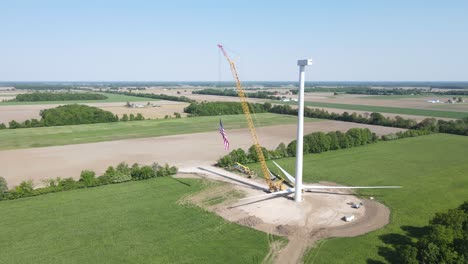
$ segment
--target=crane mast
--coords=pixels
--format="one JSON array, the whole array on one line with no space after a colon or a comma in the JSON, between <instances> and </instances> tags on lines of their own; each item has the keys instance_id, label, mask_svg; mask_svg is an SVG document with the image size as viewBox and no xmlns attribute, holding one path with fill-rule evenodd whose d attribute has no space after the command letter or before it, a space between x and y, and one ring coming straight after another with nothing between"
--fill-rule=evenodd
<instances>
[{"instance_id":1,"label":"crane mast","mask_svg":"<svg viewBox=\"0 0 468 264\"><path fill-rule=\"evenodd\" d=\"M247 121L249 129L258 158L260 163L263 176L268 185L270 192L274 192L279 191L285 189L281 179L280 181L274 182L270 179L270 173L266 163L264 155L256 133L255 127L253 123L245 93L238 76L235 64L230 58L227 53L224 49L222 45L218 44L219 49L222 51L230 66L231 71L236 83L236 89L239 97L240 97L242 109Z\"/></svg>"}]
</instances>

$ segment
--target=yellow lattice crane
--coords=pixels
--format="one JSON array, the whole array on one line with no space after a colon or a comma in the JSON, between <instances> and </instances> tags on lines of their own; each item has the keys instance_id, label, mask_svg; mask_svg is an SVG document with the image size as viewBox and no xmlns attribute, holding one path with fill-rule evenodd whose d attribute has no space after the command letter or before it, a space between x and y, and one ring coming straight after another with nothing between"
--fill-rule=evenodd
<instances>
[{"instance_id":1,"label":"yellow lattice crane","mask_svg":"<svg viewBox=\"0 0 468 264\"><path fill-rule=\"evenodd\" d=\"M238 95L241 101L242 109L247 121L249 129L261 167L263 176L268 185L270 192L274 192L286 189L286 187L283 183L283 180L272 181L271 176L264 157L262 149L257 136L250 112L246 97L239 78L237 72L235 64L230 58L227 53L224 49L222 45L218 44L218 46L227 60L230 66L231 71L236 83L236 87Z\"/></svg>"}]
</instances>

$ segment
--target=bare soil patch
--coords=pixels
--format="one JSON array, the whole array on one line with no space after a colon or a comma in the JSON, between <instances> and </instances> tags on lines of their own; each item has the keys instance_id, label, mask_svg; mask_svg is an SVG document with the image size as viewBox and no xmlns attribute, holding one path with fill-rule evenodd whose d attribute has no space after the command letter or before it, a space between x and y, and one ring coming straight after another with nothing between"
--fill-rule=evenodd
<instances>
[{"instance_id":1,"label":"bare soil patch","mask_svg":"<svg viewBox=\"0 0 468 264\"><path fill-rule=\"evenodd\" d=\"M173 116L175 112L179 113L184 117L188 115L182 110L189 105L188 103L169 101L156 101L152 103L158 106L154 107L134 108L127 107L122 104L118 106L101 106L100 108L104 110L109 111L121 117L125 114L132 114L137 115L135 114L141 113L146 119L151 118L149 119L164 118L166 115ZM140 102L139 104L145 105L144 103Z\"/></svg>"},{"instance_id":2,"label":"bare soil patch","mask_svg":"<svg viewBox=\"0 0 468 264\"><path fill-rule=\"evenodd\" d=\"M96 103L83 103L83 104L100 108L111 112L120 116L120 117L124 114L134 114L141 113L146 118L164 118L165 115L172 115L176 112L178 112L183 116L187 115L182 111L189 104L187 103L161 100L162 101L153 101L150 99L147 101L159 106L157 107L133 108L126 107L126 102ZM40 119L39 113L42 110L56 107L64 104L40 104L38 105L12 105L0 106L0 123L7 123L12 120L20 122L30 119ZM145 105L147 102L137 102L137 104Z\"/></svg>"},{"instance_id":3,"label":"bare soil patch","mask_svg":"<svg viewBox=\"0 0 468 264\"><path fill-rule=\"evenodd\" d=\"M221 137L217 131L210 132L139 139L121 140L106 142L24 149L0 151L0 168L3 168L1 174L7 181L10 187L18 185L22 180L33 180L36 185L41 185L41 180L59 177L71 177L78 178L81 171L87 169L94 170L98 174L103 173L108 166L124 161L130 164L136 163L149 164L153 162L166 163L182 168L203 165L213 164L222 156L229 152L224 150ZM269 149L276 148L280 142L288 143L296 138L296 125L279 125L256 128L262 145ZM378 134L387 134L393 132L401 131L402 129L335 121L305 122L304 133L311 133L317 131L334 131L339 130L344 131L354 127L366 127ZM252 143L248 129L236 129L227 131L231 145L231 149L238 148L248 149Z\"/></svg>"}]
</instances>

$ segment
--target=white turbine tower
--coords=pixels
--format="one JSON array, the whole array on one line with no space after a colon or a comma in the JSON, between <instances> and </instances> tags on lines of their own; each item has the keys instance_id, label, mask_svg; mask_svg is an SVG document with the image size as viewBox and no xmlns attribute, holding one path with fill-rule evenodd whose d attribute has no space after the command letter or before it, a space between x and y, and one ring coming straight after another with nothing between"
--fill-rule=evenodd
<instances>
[{"instance_id":1,"label":"white turbine tower","mask_svg":"<svg viewBox=\"0 0 468 264\"><path fill-rule=\"evenodd\" d=\"M311 59L305 59L303 60L298 60L297 64L299 67L299 80L298 103L298 117L296 149L296 177L291 176L287 171L282 168L275 162L273 162L282 172L293 186L293 187L285 190L257 196L243 198L241 200L261 197L295 193L295 202L300 203L302 200L302 190L329 189L374 189L401 188L401 186L322 186L320 185L306 186L302 184L303 168L303 144L304 110L304 93L305 71L305 66L309 66L313 64Z\"/></svg>"},{"instance_id":2,"label":"white turbine tower","mask_svg":"<svg viewBox=\"0 0 468 264\"><path fill-rule=\"evenodd\" d=\"M312 59L306 59L302 60L298 60L299 71L299 75L298 108L298 118L297 133L296 156L296 169L295 188L296 186L295 195L295 201L298 202L302 201L302 183L303 161L303 135L304 113L304 94L305 72L305 66L312 65Z\"/></svg>"}]
</instances>

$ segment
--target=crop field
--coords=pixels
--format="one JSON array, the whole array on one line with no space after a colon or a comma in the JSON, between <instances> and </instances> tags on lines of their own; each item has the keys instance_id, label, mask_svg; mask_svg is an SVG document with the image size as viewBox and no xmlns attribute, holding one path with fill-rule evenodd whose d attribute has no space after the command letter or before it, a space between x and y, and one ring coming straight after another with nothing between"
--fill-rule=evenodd
<instances>
[{"instance_id":1,"label":"crop field","mask_svg":"<svg viewBox=\"0 0 468 264\"><path fill-rule=\"evenodd\" d=\"M304 182L330 181L348 185L402 185L403 189L385 190L365 190L358 193L364 196L372 196L386 205L391 209L391 223L384 228L364 235L352 238L335 238L323 240L305 256L305 263L373 263L390 262L395 263L395 247L400 242L411 238L411 233L428 223L435 213L459 206L467 198L468 180L468 165L466 161L468 146L468 137L443 134L430 135L379 143L351 149L332 151L320 154L304 156ZM277 162L290 172L294 172L295 160L288 157Z\"/></svg>"},{"instance_id":2,"label":"crop field","mask_svg":"<svg viewBox=\"0 0 468 264\"><path fill-rule=\"evenodd\" d=\"M179 204L177 200L206 188L204 181L192 179L177 180L170 178L159 178L149 180L125 183L51 194L35 197L0 202L0 246L2 250L0 256L0 263L260 263L269 251L269 243L281 238L270 236L262 232L230 223L218 216L195 206Z\"/></svg>"},{"instance_id":3,"label":"crop field","mask_svg":"<svg viewBox=\"0 0 468 264\"><path fill-rule=\"evenodd\" d=\"M412 99L427 98L431 98L431 95L369 95L365 96L358 97L356 98L363 99L371 99L384 100L403 99ZM453 97L455 97L451 95L434 95L436 94L432 95L432 98L442 98L449 99Z\"/></svg>"},{"instance_id":4,"label":"crop field","mask_svg":"<svg viewBox=\"0 0 468 264\"><path fill-rule=\"evenodd\" d=\"M420 109L410 108L389 107L383 106L362 105L354 104L342 104L334 103L314 102L309 101L305 102L305 106L316 107L321 107L342 109L362 111L372 112L387 113L399 114L425 116L430 117L453 118L462 118L468 116L468 112L443 111L439 110ZM288 103L280 102L283 104L297 104L295 103Z\"/></svg>"},{"instance_id":5,"label":"crop field","mask_svg":"<svg viewBox=\"0 0 468 264\"><path fill-rule=\"evenodd\" d=\"M158 101L157 99L145 98L133 96L128 96L124 95L116 94L105 93L104 95L108 97L107 99L103 100L85 100L63 101L46 101L24 102L0 102L0 107L5 105L31 105L54 104L64 104L85 103L101 103L124 102L128 102L126 101L135 102L139 102Z\"/></svg>"},{"instance_id":6,"label":"crop field","mask_svg":"<svg viewBox=\"0 0 468 264\"><path fill-rule=\"evenodd\" d=\"M13 129L0 130L0 150L63 145L74 144L109 141L123 139L153 137L168 135L187 134L209 131L216 131L219 127L219 119L222 118L225 129L229 129L246 128L247 126L244 115L232 115L228 116L199 117L175 119L151 120L94 124L52 127ZM297 117L270 113L256 114L256 126L266 126L284 124L294 124ZM305 118L306 122L321 121L317 119Z\"/></svg>"}]
</instances>

